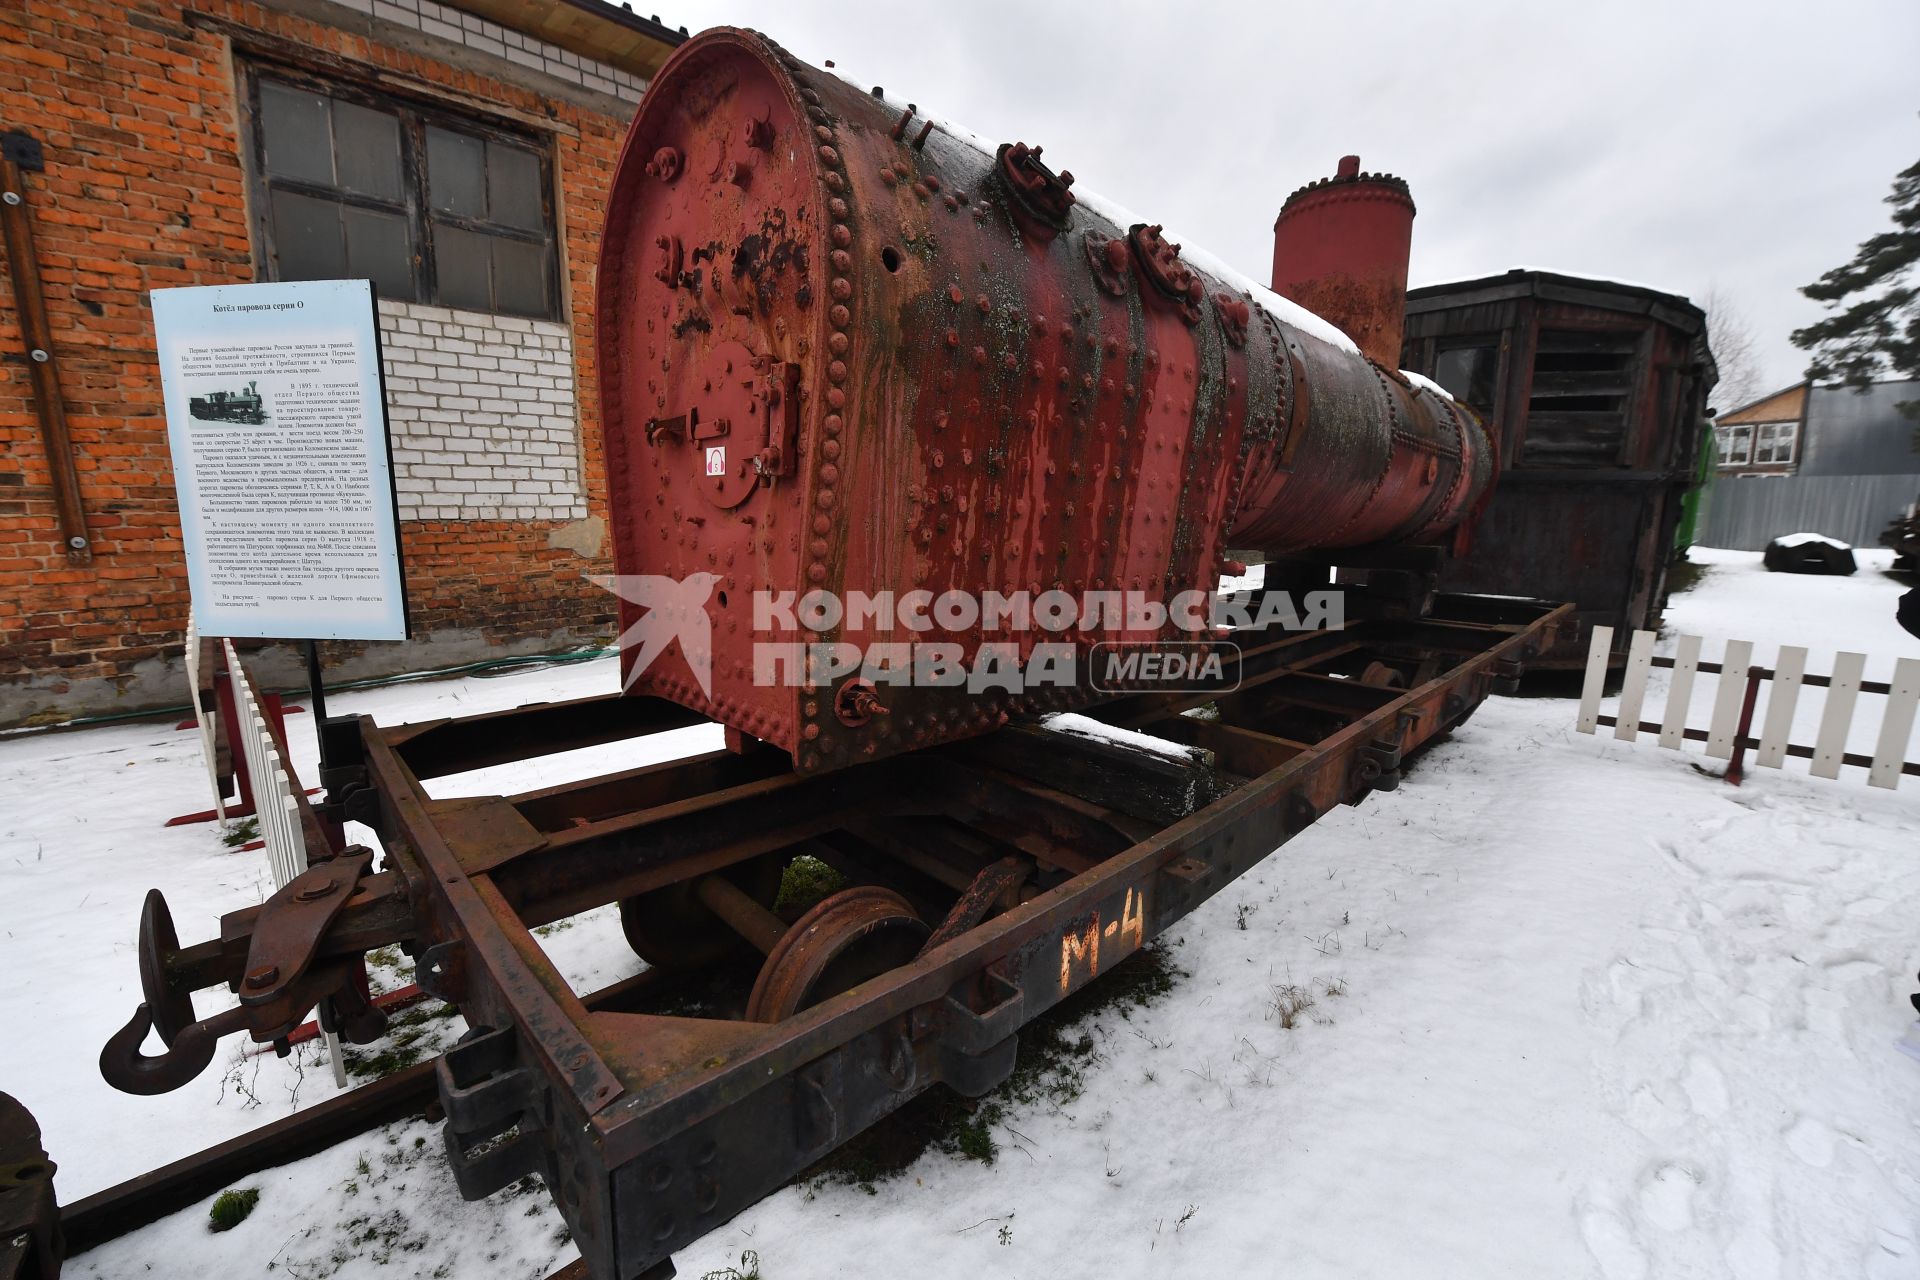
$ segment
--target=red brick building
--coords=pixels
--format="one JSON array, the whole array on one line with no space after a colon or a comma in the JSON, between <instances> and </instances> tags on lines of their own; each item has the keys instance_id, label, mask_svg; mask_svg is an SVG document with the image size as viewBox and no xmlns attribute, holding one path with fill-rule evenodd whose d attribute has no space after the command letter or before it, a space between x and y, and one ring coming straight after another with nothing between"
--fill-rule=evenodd
<instances>
[{"instance_id":1,"label":"red brick building","mask_svg":"<svg viewBox=\"0 0 1920 1280\"><path fill-rule=\"evenodd\" d=\"M369 276L377 285L414 642L327 646L330 675L347 678L606 640L611 599L585 578L608 569L591 306L602 206L618 146L644 85L685 33L592 0L15 0L0 7L0 131L8 132L9 216L31 231L39 277L10 253L0 283L0 725L181 703L187 695L179 657L189 607L148 296L155 287ZM290 650L261 654L267 681L296 683ZM45 303L41 345L30 292Z\"/></svg>"}]
</instances>

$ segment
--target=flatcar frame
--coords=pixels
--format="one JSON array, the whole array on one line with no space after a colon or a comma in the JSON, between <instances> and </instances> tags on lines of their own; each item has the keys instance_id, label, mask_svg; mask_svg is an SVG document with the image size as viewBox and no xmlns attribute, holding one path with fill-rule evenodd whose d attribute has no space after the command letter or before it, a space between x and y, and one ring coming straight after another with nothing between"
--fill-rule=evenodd
<instances>
[{"instance_id":1,"label":"flatcar frame","mask_svg":"<svg viewBox=\"0 0 1920 1280\"><path fill-rule=\"evenodd\" d=\"M1041 753L1022 750L1023 728L816 777L796 774L780 752L718 752L513 796L434 801L423 783L452 773L704 722L660 699L614 696L385 729L365 717L328 723L330 813L377 828L397 877L366 884L334 932L378 934L383 900L405 896L422 985L460 1007L472 1030L436 1066L449 1156L464 1195L480 1197L534 1171L543 1175L592 1276L671 1275L671 1256L936 1082L978 1096L1012 1071L1019 1028L1155 937L1334 806L1397 783L1401 762L1469 716L1497 682L1516 682L1526 659L1545 651L1571 607L1502 598L1441 596L1424 619L1362 621L1343 630L1243 637L1235 693L1134 695L1098 707L1101 719L1208 748L1229 785L1209 803L1183 815L1154 800L1166 779L1123 777L1054 743ZM905 964L774 1024L623 1010L618 994L584 1003L546 957L532 931L541 924L875 820L939 817L1018 841L1059 883ZM1298 723L1303 715L1330 730L1304 742L1256 727ZM1411 687L1383 687L1360 678L1378 662L1402 673ZM1213 722L1184 714L1212 701L1223 717ZM1020 777L995 766L1019 759Z\"/></svg>"}]
</instances>

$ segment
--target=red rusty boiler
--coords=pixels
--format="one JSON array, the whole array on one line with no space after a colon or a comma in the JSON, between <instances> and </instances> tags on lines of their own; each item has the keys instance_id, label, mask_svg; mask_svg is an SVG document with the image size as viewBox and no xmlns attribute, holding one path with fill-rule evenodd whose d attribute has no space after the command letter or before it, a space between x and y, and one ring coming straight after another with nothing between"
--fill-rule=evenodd
<instances>
[{"instance_id":1,"label":"red rusty boiler","mask_svg":"<svg viewBox=\"0 0 1920 1280\"><path fill-rule=\"evenodd\" d=\"M1081 191L1023 143L995 146L799 61L757 32L717 28L683 44L648 88L623 149L608 206L598 287L598 353L617 570L674 579L694 589L676 596L673 645L630 643L624 656L629 689L671 699L790 752L801 770L824 770L991 729L1011 716L1084 703L1090 690L875 684L859 673L830 671L809 684L770 683L767 644L797 638L755 614L755 594L913 599L1134 591L1157 601L1216 586L1228 546L1279 552L1434 540L1458 523L1493 478L1483 427L1444 396L1366 358L1339 329ZM953 611L936 631L880 633L818 611L803 639L818 644L930 641L957 644L968 667L992 651L1028 656L1037 644L1192 640L1172 623L1117 633L1086 624L1054 634ZM623 629L645 611L623 601Z\"/></svg>"}]
</instances>

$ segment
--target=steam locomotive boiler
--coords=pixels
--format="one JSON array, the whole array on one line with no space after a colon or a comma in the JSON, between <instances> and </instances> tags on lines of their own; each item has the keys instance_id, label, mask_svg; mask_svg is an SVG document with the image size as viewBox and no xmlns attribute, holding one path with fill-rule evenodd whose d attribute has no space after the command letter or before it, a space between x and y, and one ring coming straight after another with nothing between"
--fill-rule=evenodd
<instances>
[{"instance_id":1,"label":"steam locomotive boiler","mask_svg":"<svg viewBox=\"0 0 1920 1280\"><path fill-rule=\"evenodd\" d=\"M473 1199L538 1173L564 1214L582 1259L568 1274L615 1280L671 1275L671 1255L931 1087L985 1094L1013 1071L1020 1028L1109 971L1331 809L1398 785L1406 760L1449 731L1550 641L1567 605L1433 592L1428 571L1491 483L1496 463L1477 418L1393 367L1412 203L1403 184L1350 166L1290 198L1276 233L1276 282L1333 315L1339 327L1169 241L1159 228L1075 192L1034 147L992 146L799 62L759 34L719 29L683 44L649 88L621 158L604 233L598 331L612 513L627 626L621 692L398 727L348 715L323 721L322 803L287 785L313 865L260 906L226 915L214 940L183 948L162 895L149 894L137 944L142 1001L99 1058L108 1082L135 1094L177 1089L208 1066L228 1033L284 1048L310 1010L356 1043L379 1038L385 1019L358 977L367 950L403 948L423 991L458 1008L471 1030L432 1066L453 1179ZM1229 678L1217 687L898 684L807 664L797 685L766 680L756 647L813 599L887 593L929 610L962 656L1217 644ZM515 794L435 797L433 779L718 721L726 746ZM576 990L543 950L540 927L612 904L644 970L597 991ZM1101 629L1083 614L1044 641L1010 617L941 620L942 599L1112 593L1158 606ZM1259 614L1194 642L1173 618L1182 595L1213 588L1232 545L1273 554ZM1327 583L1339 568L1348 625L1303 629L1267 617L1278 586ZM1031 713L1070 706L1134 735L1074 734ZM803 856L839 877L797 903L779 892ZM806 630L837 644L857 627L824 611ZM239 999L201 1017L193 993L223 986ZM372 830L379 849L345 843L348 821Z\"/></svg>"},{"instance_id":2,"label":"steam locomotive boiler","mask_svg":"<svg viewBox=\"0 0 1920 1280\"><path fill-rule=\"evenodd\" d=\"M1160 228L1073 190L1073 178L1019 141L996 148L780 54L751 33L721 31L687 44L644 99L617 168L603 243L597 324L616 557L622 575L711 579L709 635L627 673L630 688L669 698L793 754L802 771L835 767L994 728L1017 714L1086 702L1087 685L1001 694L903 683L885 689L850 671L780 685L750 650L769 641L755 595L909 596L1129 592L1159 605L1217 583L1229 545L1280 553L1434 541L1459 523L1491 481L1495 464L1481 422L1446 396L1398 373L1398 323L1369 360L1339 328L1165 238ZM1303 198L1384 210L1404 228L1413 215L1403 184L1351 174ZM951 633L967 666L991 645L1024 659L1048 636L979 621ZM1145 647L1183 639L1171 622L1072 635L1082 657L1101 639ZM809 641L861 640L841 625L814 628ZM1403 305L1406 245L1401 236L1397 305Z\"/></svg>"}]
</instances>

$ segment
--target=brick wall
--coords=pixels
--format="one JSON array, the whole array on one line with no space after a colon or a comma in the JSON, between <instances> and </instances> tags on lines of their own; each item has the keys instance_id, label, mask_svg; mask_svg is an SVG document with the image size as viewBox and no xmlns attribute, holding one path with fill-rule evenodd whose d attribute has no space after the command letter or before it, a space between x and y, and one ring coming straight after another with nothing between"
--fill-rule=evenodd
<instances>
[{"instance_id":1,"label":"brick wall","mask_svg":"<svg viewBox=\"0 0 1920 1280\"><path fill-rule=\"evenodd\" d=\"M572 337L567 325L405 303L382 302L380 318L396 482L402 519L578 520L588 515L581 486Z\"/></svg>"},{"instance_id":2,"label":"brick wall","mask_svg":"<svg viewBox=\"0 0 1920 1280\"><path fill-rule=\"evenodd\" d=\"M10 280L0 287L0 725L182 702L186 691L177 661L188 605L147 293L153 288L256 280L236 88L237 60L270 56L318 60L330 76L361 68L391 93L488 101L511 121L547 123L564 235L565 322L545 325L403 305L382 315L397 406L393 415L406 516L402 531L416 641L408 645L328 646L328 664L342 678L605 639L612 623L607 597L583 577L608 570L591 317L593 266L605 189L630 108L615 99L636 87L595 71L613 90L586 85L587 70L550 46L496 58L479 42L501 36L461 22L458 42L436 28L455 11L420 0L402 0L401 22L317 0L14 0L0 7L0 120L43 141L47 170L26 180L94 561L70 567L61 546ZM471 391L450 405L453 382Z\"/></svg>"},{"instance_id":3,"label":"brick wall","mask_svg":"<svg viewBox=\"0 0 1920 1280\"><path fill-rule=\"evenodd\" d=\"M511 31L491 21L430 0L336 0L339 4L388 22L418 30L515 63L589 89L637 101L645 87L645 82L627 72L595 61L527 35Z\"/></svg>"}]
</instances>

